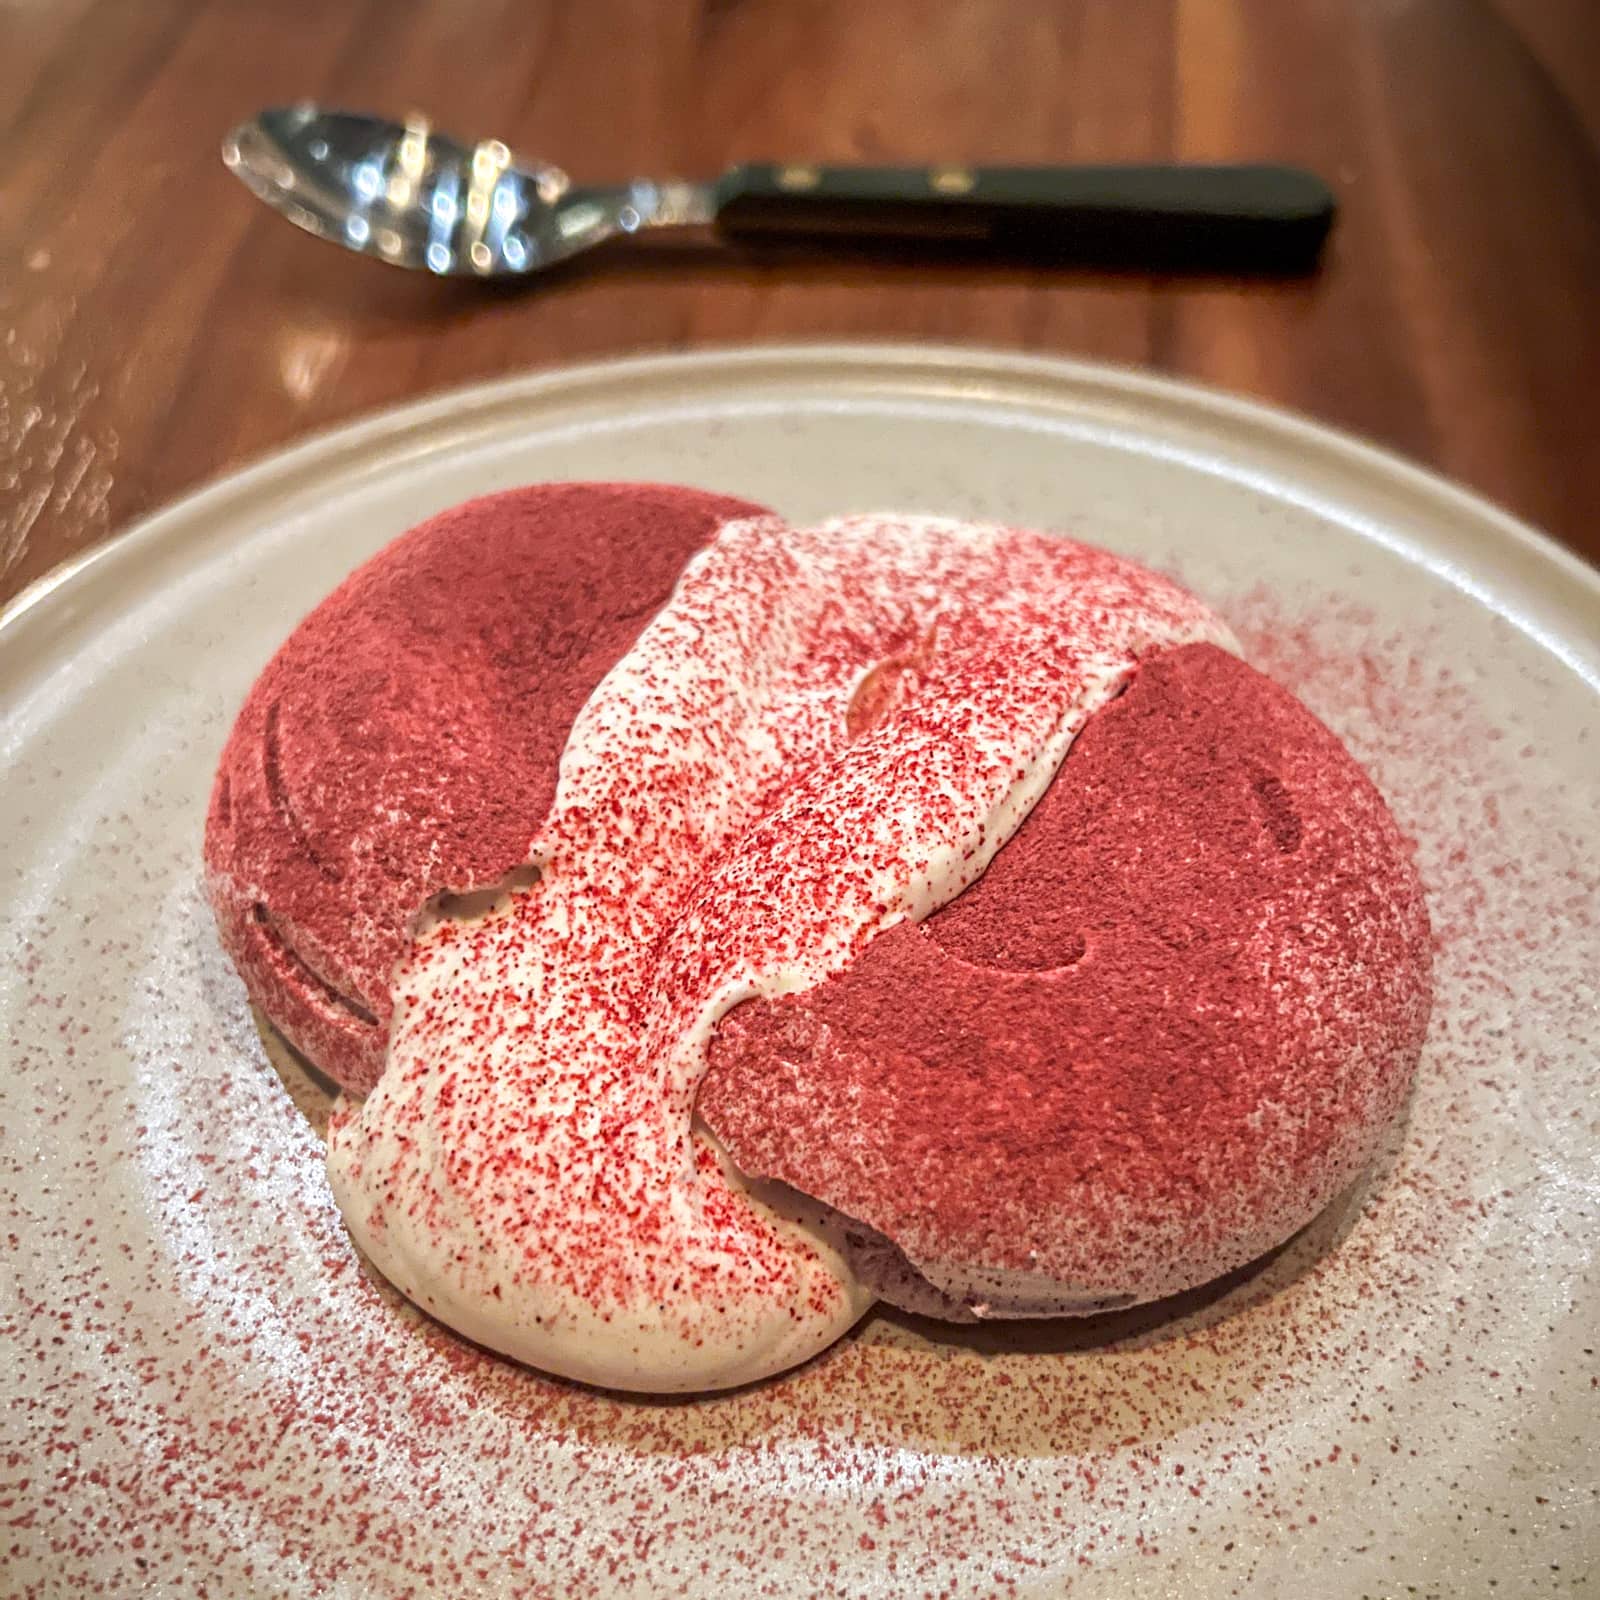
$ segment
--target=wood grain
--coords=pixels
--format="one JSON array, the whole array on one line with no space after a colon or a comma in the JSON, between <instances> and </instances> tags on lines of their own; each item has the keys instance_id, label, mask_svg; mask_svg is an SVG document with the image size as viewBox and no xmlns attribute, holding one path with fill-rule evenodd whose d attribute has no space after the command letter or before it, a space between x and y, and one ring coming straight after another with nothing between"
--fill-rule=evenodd
<instances>
[{"instance_id":1,"label":"wood grain","mask_svg":"<svg viewBox=\"0 0 1600 1600\"><path fill-rule=\"evenodd\" d=\"M449 4L272 0L0 0L0 600L160 502L297 435L440 386L580 357L717 342L816 336L951 339L1147 364L1285 404L1400 449L1479 489L1593 558L1600 555L1600 9L1590 0L1123 0L1123 4L880 0L455 0ZM221 168L219 135L260 105L301 98L394 112L425 105L441 126L469 135L494 133L586 176L711 172L739 158L1015 161L1275 158L1309 164L1335 183L1343 211L1322 273L1298 283L1190 281L966 261L624 254L525 291L496 292L402 275L315 244L260 208Z\"/></svg>"}]
</instances>

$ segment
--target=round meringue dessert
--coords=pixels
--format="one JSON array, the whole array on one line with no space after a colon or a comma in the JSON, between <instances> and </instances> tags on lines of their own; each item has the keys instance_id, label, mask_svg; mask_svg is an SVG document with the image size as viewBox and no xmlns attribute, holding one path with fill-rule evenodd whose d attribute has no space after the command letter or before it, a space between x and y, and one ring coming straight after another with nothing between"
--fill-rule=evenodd
<instances>
[{"instance_id":1,"label":"round meringue dessert","mask_svg":"<svg viewBox=\"0 0 1600 1600\"><path fill-rule=\"evenodd\" d=\"M302 621L251 690L221 757L204 839L207 883L224 944L269 1023L343 1090L329 1126L329 1180L355 1241L400 1292L463 1335L543 1370L595 1385L650 1393L722 1389L778 1373L829 1346L877 1300L951 1320L1081 1315L1167 1296L1241 1267L1298 1231L1370 1161L1411 1082L1431 1002L1428 916L1408 846L1369 779L1310 711L1243 661L1228 627L1189 592L1130 561L1057 536L928 516L861 515L796 529L760 506L683 488L559 483L499 494L447 511L391 543Z\"/></svg>"}]
</instances>

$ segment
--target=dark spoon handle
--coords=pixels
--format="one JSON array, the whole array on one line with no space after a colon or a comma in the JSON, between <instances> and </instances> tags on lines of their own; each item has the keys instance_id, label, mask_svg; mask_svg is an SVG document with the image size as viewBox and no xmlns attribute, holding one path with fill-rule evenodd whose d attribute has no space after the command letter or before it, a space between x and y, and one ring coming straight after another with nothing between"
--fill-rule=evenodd
<instances>
[{"instance_id":1,"label":"dark spoon handle","mask_svg":"<svg viewBox=\"0 0 1600 1600\"><path fill-rule=\"evenodd\" d=\"M1003 250L1090 260L1118 265L1187 268L1237 266L1259 270L1300 270L1313 264L1332 221L1336 201L1325 183L1310 172L1279 165L865 168L747 163L730 169L717 183L717 227L736 236L828 234L867 239L907 237L988 242Z\"/></svg>"}]
</instances>

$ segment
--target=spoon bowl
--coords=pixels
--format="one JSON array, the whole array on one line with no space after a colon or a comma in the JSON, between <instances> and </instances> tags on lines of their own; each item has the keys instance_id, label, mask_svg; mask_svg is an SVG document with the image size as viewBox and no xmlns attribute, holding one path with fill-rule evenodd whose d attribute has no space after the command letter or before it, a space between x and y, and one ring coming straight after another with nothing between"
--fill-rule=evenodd
<instances>
[{"instance_id":1,"label":"spoon bowl","mask_svg":"<svg viewBox=\"0 0 1600 1600\"><path fill-rule=\"evenodd\" d=\"M232 131L222 143L223 161L256 195L308 233L392 264L445 276L518 276L553 265L614 235L647 227L711 221L712 205L706 186L638 182L612 187L575 189L561 168L517 159L498 139L463 145L416 115L401 123L303 105L265 110Z\"/></svg>"}]
</instances>

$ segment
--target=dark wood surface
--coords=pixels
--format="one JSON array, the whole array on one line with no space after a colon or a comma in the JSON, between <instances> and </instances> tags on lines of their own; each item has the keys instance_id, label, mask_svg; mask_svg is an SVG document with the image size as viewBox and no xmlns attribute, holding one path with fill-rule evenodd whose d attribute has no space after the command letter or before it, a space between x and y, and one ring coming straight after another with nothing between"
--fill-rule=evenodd
<instances>
[{"instance_id":1,"label":"dark wood surface","mask_svg":"<svg viewBox=\"0 0 1600 1600\"><path fill-rule=\"evenodd\" d=\"M1600 552L1600 5L1594 0L784 0L303 0L0 0L0 598L164 500L302 433L437 387L565 360L694 344L824 336L956 340L1146 364L1282 403L1388 444L1467 482L1595 559ZM1271 158L1311 165L1336 187L1343 211L1321 274L1295 283L1175 280L975 262L623 255L510 294L404 275L317 244L259 206L220 166L219 135L258 106L308 97L359 109L427 108L446 130L501 137L585 177L710 173L739 158L1002 162Z\"/></svg>"}]
</instances>

